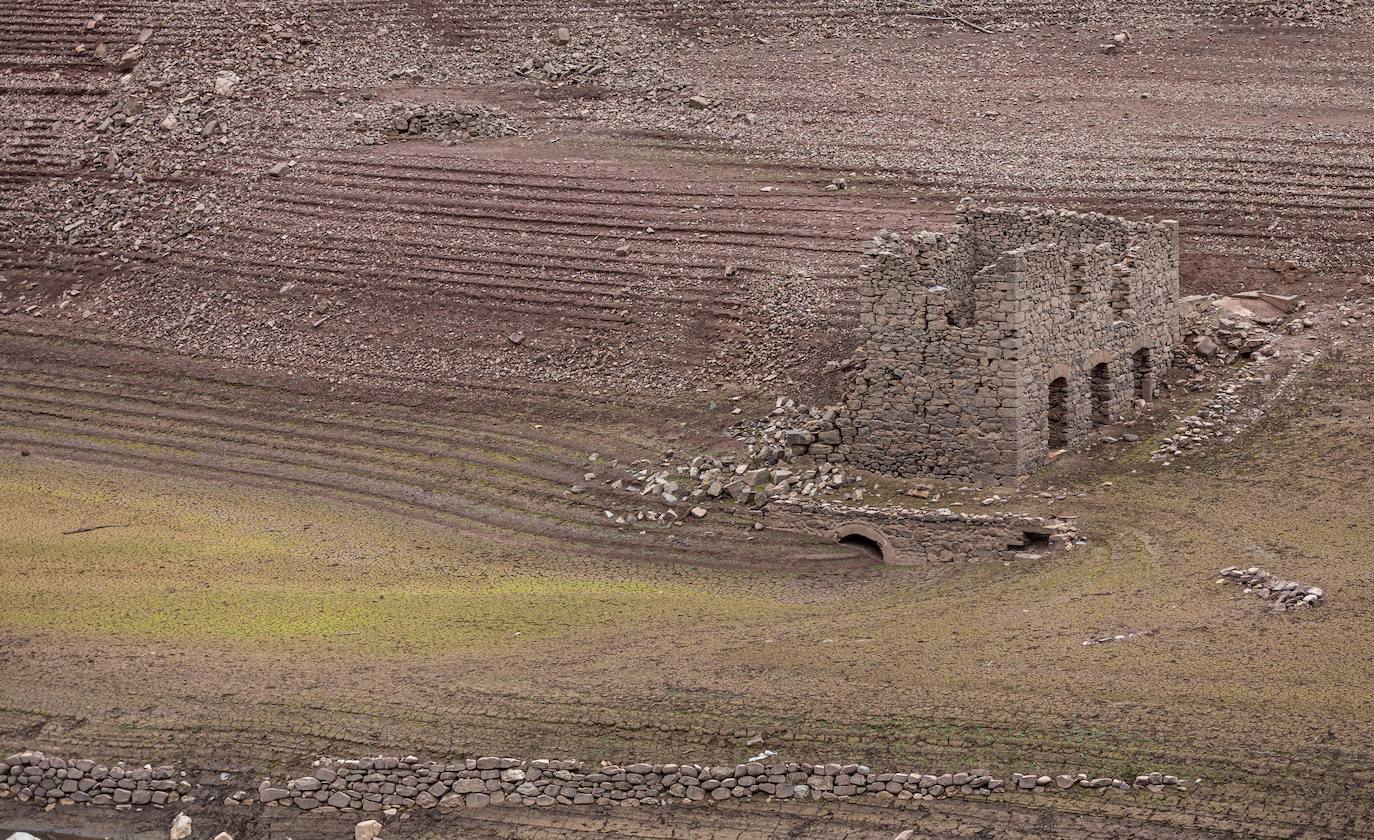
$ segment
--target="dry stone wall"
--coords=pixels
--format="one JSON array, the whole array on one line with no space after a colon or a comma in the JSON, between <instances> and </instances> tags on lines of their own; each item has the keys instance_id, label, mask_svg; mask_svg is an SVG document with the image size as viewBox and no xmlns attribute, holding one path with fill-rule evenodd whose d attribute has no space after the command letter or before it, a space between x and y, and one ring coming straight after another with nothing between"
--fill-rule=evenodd
<instances>
[{"instance_id":1,"label":"dry stone wall","mask_svg":"<svg viewBox=\"0 0 1374 840\"><path fill-rule=\"evenodd\" d=\"M712 766L674 763L592 764L569 760L523 760L493 756L445 762L383 756L371 758L321 761L308 775L279 782L266 780L254 791L240 791L227 796L225 804L353 813L395 813L411 809L455 810L500 805L532 807L690 805L749 798L837 800L861 797L898 804L952 797L981 797L1078 791L1085 793L1186 791L1184 780L1157 771L1126 779L1078 774L1011 773L1005 779L984 768L939 774L910 771L880 771L859 763L790 762L769 757L743 763ZM0 796L39 806L87 804L121 807L161 807L194 801L196 790L173 768L109 768L88 760L71 761L31 751L15 754L0 762Z\"/></svg>"},{"instance_id":2,"label":"dry stone wall","mask_svg":"<svg viewBox=\"0 0 1374 840\"><path fill-rule=\"evenodd\" d=\"M831 443L819 445L813 455L890 475L985 479L1009 479L1042 465L1053 453L1083 439L1092 429L1133 413L1138 400L1151 399L1179 340L1177 222L1136 222L1097 213L977 206L967 199L959 205L954 234L922 233L909 237L882 231L865 255L860 284L863 349L844 403L836 412Z\"/></svg>"}]
</instances>

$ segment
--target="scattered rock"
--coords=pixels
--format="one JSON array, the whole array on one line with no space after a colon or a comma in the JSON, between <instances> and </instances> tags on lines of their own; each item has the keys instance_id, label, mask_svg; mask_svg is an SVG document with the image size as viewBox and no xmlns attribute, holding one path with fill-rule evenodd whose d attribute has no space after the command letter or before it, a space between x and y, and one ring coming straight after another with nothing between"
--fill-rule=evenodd
<instances>
[{"instance_id":1,"label":"scattered rock","mask_svg":"<svg viewBox=\"0 0 1374 840\"><path fill-rule=\"evenodd\" d=\"M235 87L241 79L238 75L229 71L225 71L217 75L214 81L214 94L219 97L226 98L232 96Z\"/></svg>"},{"instance_id":2,"label":"scattered rock","mask_svg":"<svg viewBox=\"0 0 1374 840\"><path fill-rule=\"evenodd\" d=\"M191 835L192 827L192 819L183 812L178 814L174 820L169 831L169 840L185 840Z\"/></svg>"},{"instance_id":3,"label":"scattered rock","mask_svg":"<svg viewBox=\"0 0 1374 840\"><path fill-rule=\"evenodd\" d=\"M367 820L356 824L354 840L377 840L381 833L383 825L377 820Z\"/></svg>"},{"instance_id":4,"label":"scattered rock","mask_svg":"<svg viewBox=\"0 0 1374 840\"><path fill-rule=\"evenodd\" d=\"M1222 569L1220 581L1230 581L1243 585L1247 593L1257 594L1262 598L1272 601L1271 611L1279 613L1302 608L1319 606L1324 600L1324 590L1319 587L1304 585L1294 581L1281 578L1254 566L1246 568L1230 567Z\"/></svg>"}]
</instances>

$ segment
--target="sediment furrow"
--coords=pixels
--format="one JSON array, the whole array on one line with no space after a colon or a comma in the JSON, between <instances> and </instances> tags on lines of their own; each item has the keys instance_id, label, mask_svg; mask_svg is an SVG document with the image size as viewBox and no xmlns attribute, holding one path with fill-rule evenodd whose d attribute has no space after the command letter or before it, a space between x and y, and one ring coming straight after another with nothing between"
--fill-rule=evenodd
<instances>
[{"instance_id":1,"label":"sediment furrow","mask_svg":"<svg viewBox=\"0 0 1374 840\"><path fill-rule=\"evenodd\" d=\"M473 426L436 424L437 419L385 418L374 411L356 421L316 412L287 411L278 416L261 400L249 410L226 394L219 400L176 396L165 390L144 397L128 390L131 383L102 382L93 389L70 379L70 367L61 378L17 374L11 367L0 387L0 414L6 421L1 437L10 445L82 458L137 464L146 469L234 475L241 479L311 487L320 492L382 502L389 507L437 521L468 521L498 533L561 537L581 546L602 546L602 551L640 553L645 549L606 525L603 511L640 503L636 496L599 491L594 483L585 495L568 495L567 489L588 466L583 453L548 450L548 441L532 442L501 434L481 415L464 419ZM669 548L664 555L697 560L725 555L722 547ZM789 535L771 545L808 544L806 538ZM563 429L563 434L591 434L590 430ZM99 392L117 386L115 394Z\"/></svg>"},{"instance_id":2,"label":"sediment furrow","mask_svg":"<svg viewBox=\"0 0 1374 840\"><path fill-rule=\"evenodd\" d=\"M575 310L603 310L582 313L582 318L619 323L635 312L621 312L629 303L649 300L663 306L688 306L713 316L749 318L751 314L726 301L737 296L718 264L693 268L671 263L666 255L660 262L646 258L643 248L629 258L612 263L562 252L537 260L528 251L516 248L474 250L467 245L432 251L428 242L407 246L404 240L390 239L389 244L402 247L404 255L382 265L373 250L344 235L316 234L309 263L298 262L285 266L272 260L241 257L218 271L245 284L274 290L289 280L307 289L413 293L477 305L495 300L528 307L528 311ZM271 241L272 231L238 230L234 237L245 244ZM188 268L199 264L197 255L174 255L169 259ZM658 270L682 279L669 285L649 281ZM815 279L844 288L843 274L821 274ZM851 300L835 308L838 313L855 311ZM736 273L759 273L765 269L750 264Z\"/></svg>"},{"instance_id":3,"label":"sediment furrow","mask_svg":"<svg viewBox=\"0 0 1374 840\"><path fill-rule=\"evenodd\" d=\"M652 218L600 217L588 209L584 216L574 217L509 212L507 204L491 202L486 205L447 200L433 196L407 198L392 190L386 202L389 211L404 214L408 224L424 223L436 230L451 230L468 235L475 231L498 233L536 231L571 239L604 241L640 233L645 227L654 227ZM711 243L742 245L826 254L848 254L854 252L846 237L819 235L792 230L773 232L763 229L751 230L744 226L722 227L708 223L665 230L665 234L679 233L712 236ZM305 217L338 217L356 219L359 212L374 211L379 205L380 193L372 196L356 192L348 194L313 194L303 191L293 195L279 193L263 199L262 208L280 212L296 212ZM834 243L844 242L847 247L812 241L816 239L831 239ZM574 209L563 205L562 211L566 213Z\"/></svg>"},{"instance_id":4,"label":"sediment furrow","mask_svg":"<svg viewBox=\"0 0 1374 840\"><path fill-rule=\"evenodd\" d=\"M576 477L569 474L556 482L529 470L516 471L497 458L483 457L456 447L441 452L367 440L355 441L311 435L308 430L279 425L279 430L248 430L204 416L191 423L172 410L157 414L133 415L127 420L116 406L75 406L45 399L32 392L19 404L3 409L13 427L54 432L83 430L143 448L158 446L189 452L210 452L247 461L338 475L400 488L410 487L414 493L499 501L510 510L537 518L551 517L556 511L561 519L599 525L602 515L595 491L569 501L566 489ZM603 501L610 505L620 501L608 495ZM12 395L0 393L0 406Z\"/></svg>"},{"instance_id":5,"label":"sediment furrow","mask_svg":"<svg viewBox=\"0 0 1374 840\"><path fill-rule=\"evenodd\" d=\"M162 384L214 394L228 386L252 387L253 400L284 401L288 411L301 408L290 404L294 399L308 406L320 398L310 387L321 383L309 378L302 380L234 367L230 358L197 352L193 361L130 337L101 333L58 322L0 316L0 334L10 358L68 365L79 358L100 374L90 380L97 385L112 372L121 373L129 387L138 388L140 382L162 380ZM370 371L349 377L356 383L366 383L382 390L368 396L383 404L413 410L438 404L469 417L483 405L500 406L505 412L487 418L506 421L501 424L510 435L513 416L537 424L536 416L554 402L570 419L594 423L605 421L605 406L566 386L509 380L464 380L456 394L454 381L443 378ZM618 396L616 404L643 417L653 417L652 409L664 409L663 402L648 394ZM554 445L559 440L556 431L522 427L521 437ZM598 426L600 435L612 440L625 431L621 423L611 428ZM192 362L187 369L176 370L177 365Z\"/></svg>"}]
</instances>

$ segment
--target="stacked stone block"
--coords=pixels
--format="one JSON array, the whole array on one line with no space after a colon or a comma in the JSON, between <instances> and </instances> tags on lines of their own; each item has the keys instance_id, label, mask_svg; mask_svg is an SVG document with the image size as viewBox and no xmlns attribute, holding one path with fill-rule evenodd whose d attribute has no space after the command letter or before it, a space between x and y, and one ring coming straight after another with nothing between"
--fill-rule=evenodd
<instances>
[{"instance_id":1,"label":"stacked stone block","mask_svg":"<svg viewBox=\"0 0 1374 840\"><path fill-rule=\"evenodd\" d=\"M1085 438L1095 427L1133 414L1137 399L1148 399L1164 375L1179 337L1177 222L1134 222L1102 214L1020 208L979 208L966 199L957 210L955 234L879 234L865 255L860 286L862 348L853 380L833 425L842 443L813 455L891 475L987 479L1010 479L1044 463L1058 438L1070 445ZM1063 404L1057 405L1051 383L1062 388ZM1051 417L1062 418L1062 429L1052 426Z\"/></svg>"},{"instance_id":2,"label":"stacked stone block","mask_svg":"<svg viewBox=\"0 0 1374 840\"><path fill-rule=\"evenodd\" d=\"M579 761L488 757L436 763L409 756L324 761L309 774L283 783L263 782L254 795L242 790L226 798L225 804L358 814L426 809L449 811L499 805L543 808L557 806L639 806L704 804L757 797L779 800L808 799L831 801L864 797L880 802L925 801L953 797L984 797L1022 793L1050 793L1076 788L1128 791L1145 788L1159 793L1166 785L1183 789L1180 779L1159 773L1141 774L1132 781L1079 774L1049 775L1012 773L1008 781L980 768L953 773L881 772L862 764L789 762L771 759L712 766L667 763L585 764ZM161 807L173 801L173 789L159 791L169 796L133 799L133 792L158 790L137 782L169 782L191 799L192 787L185 781L172 781L173 768L144 768L132 789L116 784L109 789L128 793L121 804L111 793L78 798L80 782L103 770L105 779L127 780L134 771L24 752L0 762L0 798L16 796L20 801L37 805L76 804ZM68 772L80 765L88 767L75 778ZM70 791L64 790L69 779L79 783Z\"/></svg>"},{"instance_id":3,"label":"stacked stone block","mask_svg":"<svg viewBox=\"0 0 1374 840\"><path fill-rule=\"evenodd\" d=\"M180 777L173 767L127 767L122 764L106 766L87 759L66 760L60 757L49 757L40 752L27 751L11 755L0 763L0 797L14 796L21 802L42 806L61 804L111 805L123 809L145 806L162 807L179 801L192 790L191 784Z\"/></svg>"}]
</instances>

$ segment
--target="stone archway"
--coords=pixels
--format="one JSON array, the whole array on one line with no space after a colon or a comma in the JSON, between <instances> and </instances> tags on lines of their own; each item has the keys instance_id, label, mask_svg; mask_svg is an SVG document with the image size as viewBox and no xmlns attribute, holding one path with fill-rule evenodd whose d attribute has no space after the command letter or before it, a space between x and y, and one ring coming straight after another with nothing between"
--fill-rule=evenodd
<instances>
[{"instance_id":1,"label":"stone archway","mask_svg":"<svg viewBox=\"0 0 1374 840\"><path fill-rule=\"evenodd\" d=\"M834 537L838 543L852 546L866 552L885 563L895 563L896 553L889 538L878 529L866 523L860 522L849 522L841 525L834 530Z\"/></svg>"}]
</instances>

